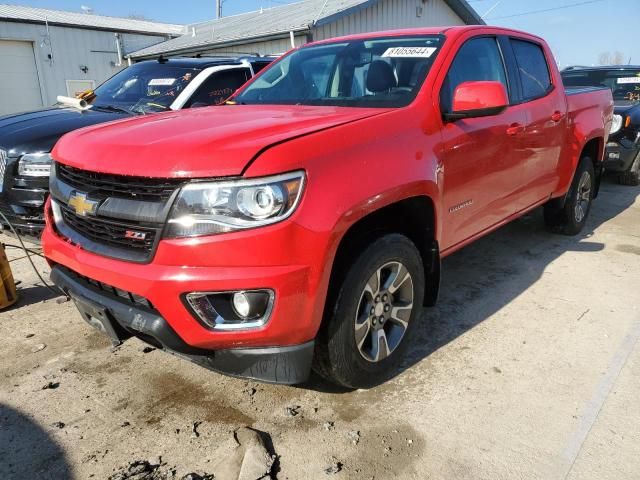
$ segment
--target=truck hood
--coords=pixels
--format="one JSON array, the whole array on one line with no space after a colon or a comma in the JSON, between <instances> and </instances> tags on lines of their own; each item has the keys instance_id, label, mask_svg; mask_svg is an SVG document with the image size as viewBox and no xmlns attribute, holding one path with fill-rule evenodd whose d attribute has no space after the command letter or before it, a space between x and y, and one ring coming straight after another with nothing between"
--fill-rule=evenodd
<instances>
[{"instance_id":1,"label":"truck hood","mask_svg":"<svg viewBox=\"0 0 640 480\"><path fill-rule=\"evenodd\" d=\"M633 110L634 111L640 111L640 103L636 102L632 102L627 100L616 100L614 103L614 113L620 115L629 113Z\"/></svg>"},{"instance_id":2,"label":"truck hood","mask_svg":"<svg viewBox=\"0 0 640 480\"><path fill-rule=\"evenodd\" d=\"M26 153L49 152L62 135L74 130L88 126L123 118L125 114L90 109L83 112L73 108L53 107L41 110L4 116L0 116L0 146L10 152L12 156L18 156Z\"/></svg>"},{"instance_id":3,"label":"truck hood","mask_svg":"<svg viewBox=\"0 0 640 480\"><path fill-rule=\"evenodd\" d=\"M149 117L135 118L114 123L86 128L67 135L57 144L53 156L56 160L77 168L106 173L137 176L175 178L201 178L239 175L257 155L269 147L284 141L386 112L386 109L306 106L282 106L231 105L157 114Z\"/></svg>"}]
</instances>

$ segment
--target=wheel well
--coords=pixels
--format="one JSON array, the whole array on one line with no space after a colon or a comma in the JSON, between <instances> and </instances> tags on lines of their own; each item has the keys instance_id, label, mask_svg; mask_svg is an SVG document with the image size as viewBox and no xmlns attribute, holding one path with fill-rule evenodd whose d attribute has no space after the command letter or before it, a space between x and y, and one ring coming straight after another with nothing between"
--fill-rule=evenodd
<instances>
[{"instance_id":1,"label":"wheel well","mask_svg":"<svg viewBox=\"0 0 640 480\"><path fill-rule=\"evenodd\" d=\"M435 236L435 216L433 202L429 197L420 196L406 199L382 208L365 216L350 227L342 238L336 252L331 273L325 311L334 305L339 288L355 258L370 244L382 236L391 233L399 233L408 237L416 246L423 260L426 281L425 304L434 305L439 285L439 253Z\"/></svg>"},{"instance_id":2,"label":"wheel well","mask_svg":"<svg viewBox=\"0 0 640 480\"><path fill-rule=\"evenodd\" d=\"M603 144L603 138L594 138L587 142L584 147L581 154L580 159L588 156L592 161L595 174L595 186L594 199L598 195L600 184L602 169L601 155Z\"/></svg>"},{"instance_id":3,"label":"wheel well","mask_svg":"<svg viewBox=\"0 0 640 480\"><path fill-rule=\"evenodd\" d=\"M584 156L589 156L594 163L594 168L597 163L601 160L600 155L602 148L602 138L594 138L586 143L582 151L581 158L586 157Z\"/></svg>"}]
</instances>

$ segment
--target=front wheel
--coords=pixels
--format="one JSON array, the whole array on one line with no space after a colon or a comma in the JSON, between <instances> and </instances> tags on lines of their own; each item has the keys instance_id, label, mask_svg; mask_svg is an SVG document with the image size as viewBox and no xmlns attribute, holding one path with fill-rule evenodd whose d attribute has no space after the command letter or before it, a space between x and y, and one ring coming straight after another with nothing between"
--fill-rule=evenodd
<instances>
[{"instance_id":1,"label":"front wheel","mask_svg":"<svg viewBox=\"0 0 640 480\"><path fill-rule=\"evenodd\" d=\"M557 200L552 200L544 206L544 217L546 225L554 232L572 236L581 232L586 222L592 203L595 187L595 174L592 160L588 157L583 157L579 164L574 176L570 189L565 200L564 205L560 206L557 205Z\"/></svg>"},{"instance_id":2,"label":"front wheel","mask_svg":"<svg viewBox=\"0 0 640 480\"><path fill-rule=\"evenodd\" d=\"M338 290L333 307L327 309L327 317L320 336L315 357L315 370L328 380L348 388L369 388L385 381L393 375L402 357L421 310L425 283L422 259L416 247L406 236L391 233L375 241L363 251L347 274Z\"/></svg>"}]
</instances>

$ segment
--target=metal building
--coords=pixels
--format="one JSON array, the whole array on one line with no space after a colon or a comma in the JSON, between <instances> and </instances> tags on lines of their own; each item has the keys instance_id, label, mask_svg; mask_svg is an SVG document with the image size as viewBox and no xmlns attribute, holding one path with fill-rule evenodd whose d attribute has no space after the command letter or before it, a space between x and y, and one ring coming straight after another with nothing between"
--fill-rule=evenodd
<instances>
[{"instance_id":1,"label":"metal building","mask_svg":"<svg viewBox=\"0 0 640 480\"><path fill-rule=\"evenodd\" d=\"M157 45L134 52L129 56L136 61L159 56L196 55L221 55L237 53L277 54L289 50L293 44L298 46L307 42L355 33L392 29L426 26L477 24L485 23L465 0L305 0L300 2L228 17L188 26L185 35Z\"/></svg>"},{"instance_id":2,"label":"metal building","mask_svg":"<svg viewBox=\"0 0 640 480\"><path fill-rule=\"evenodd\" d=\"M124 55L181 35L185 31L183 26L128 19L9 5L0 5L0 115L28 110L54 104L58 95L72 95L79 91L95 87L125 66Z\"/></svg>"}]
</instances>

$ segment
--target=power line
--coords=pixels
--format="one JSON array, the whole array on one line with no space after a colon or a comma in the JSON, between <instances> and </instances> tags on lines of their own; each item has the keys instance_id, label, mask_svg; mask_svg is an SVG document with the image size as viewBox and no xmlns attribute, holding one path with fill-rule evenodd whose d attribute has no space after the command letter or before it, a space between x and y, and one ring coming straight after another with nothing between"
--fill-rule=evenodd
<instances>
[{"instance_id":1,"label":"power line","mask_svg":"<svg viewBox=\"0 0 640 480\"><path fill-rule=\"evenodd\" d=\"M489 18L486 20L493 20L511 18L529 15L548 12L553 11L586 5L591 4L603 2L605 0L590 0L581 2L567 5L532 11L524 12L516 14L502 16Z\"/></svg>"}]
</instances>

